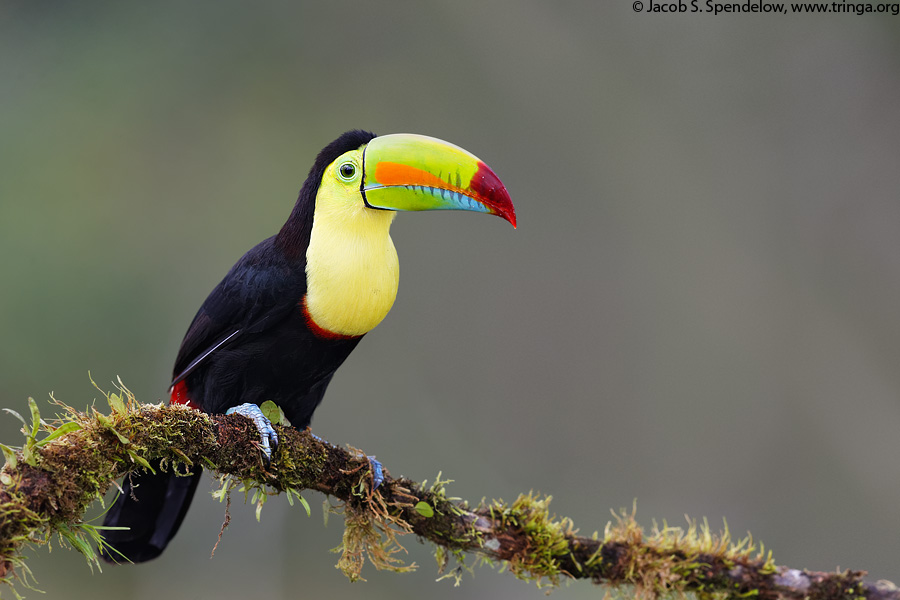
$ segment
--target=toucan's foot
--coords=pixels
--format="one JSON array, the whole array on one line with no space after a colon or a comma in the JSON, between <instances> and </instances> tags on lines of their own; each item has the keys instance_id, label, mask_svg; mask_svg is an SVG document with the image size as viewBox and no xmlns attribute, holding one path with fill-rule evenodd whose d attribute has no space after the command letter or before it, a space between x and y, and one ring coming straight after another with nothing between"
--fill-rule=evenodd
<instances>
[{"instance_id":1,"label":"toucan's foot","mask_svg":"<svg viewBox=\"0 0 900 600\"><path fill-rule=\"evenodd\" d=\"M370 464L370 468L373 476L373 490L378 489L384 480L383 467L381 463L372 456L366 456ZM309 432L314 439L327 444L328 442L310 431Z\"/></svg>"},{"instance_id":2,"label":"toucan's foot","mask_svg":"<svg viewBox=\"0 0 900 600\"><path fill-rule=\"evenodd\" d=\"M272 450L278 446L278 437L271 423L263 414L259 406L251 403L246 403L235 407L229 408L225 414L239 414L248 418L253 421L260 434L261 442L261 447L268 461L271 461Z\"/></svg>"},{"instance_id":3,"label":"toucan's foot","mask_svg":"<svg viewBox=\"0 0 900 600\"><path fill-rule=\"evenodd\" d=\"M372 456L368 456L373 477L373 490L378 489L384 480L383 469L382 464Z\"/></svg>"}]
</instances>

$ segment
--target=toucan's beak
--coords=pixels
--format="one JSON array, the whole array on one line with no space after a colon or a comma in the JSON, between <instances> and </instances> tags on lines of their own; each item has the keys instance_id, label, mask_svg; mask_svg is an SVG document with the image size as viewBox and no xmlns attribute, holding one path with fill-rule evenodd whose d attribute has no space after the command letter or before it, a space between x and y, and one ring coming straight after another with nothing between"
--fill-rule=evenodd
<instances>
[{"instance_id":1,"label":"toucan's beak","mask_svg":"<svg viewBox=\"0 0 900 600\"><path fill-rule=\"evenodd\" d=\"M475 156L459 147L438 139L414 134L392 134L377 137L370 141L364 150L364 172L361 189L366 205L372 208L402 211L447 210L467 210L498 215L516 226L515 210L506 188L492 170Z\"/></svg>"}]
</instances>

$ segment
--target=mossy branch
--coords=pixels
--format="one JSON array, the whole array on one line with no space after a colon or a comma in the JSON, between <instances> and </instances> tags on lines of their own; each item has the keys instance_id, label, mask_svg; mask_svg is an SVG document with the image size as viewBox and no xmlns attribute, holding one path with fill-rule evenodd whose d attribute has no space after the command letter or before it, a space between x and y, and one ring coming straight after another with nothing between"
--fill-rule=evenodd
<instances>
[{"instance_id":1,"label":"mossy branch","mask_svg":"<svg viewBox=\"0 0 900 600\"><path fill-rule=\"evenodd\" d=\"M646 535L629 512L620 514L599 536L580 537L570 520L549 514L550 498L524 494L510 504L497 500L474 507L446 495L444 480L429 486L387 474L383 485L373 493L368 460L362 452L335 447L301 430L279 428L280 444L269 466L258 449L256 428L242 416L207 415L185 407L138 404L123 385L119 394L105 394L112 410L106 415L93 408L86 414L58 403L65 413L50 424L41 420L34 400L29 400L31 423L25 422L26 443L19 449L2 446L7 461L0 474L0 578L9 584L29 573L20 553L28 543L47 543L54 532L96 562L93 544L100 537L97 528L81 521L86 507L105 493L117 478L161 458L167 469L198 463L222 476L221 499L237 486L250 493L260 509L269 496L285 491L292 504L303 489L316 490L339 500L346 521L340 566L351 579L358 579L366 557L378 568L409 570L397 557L399 535L411 533L434 544L442 571L453 558L459 563L447 575L458 579L466 567L465 556L471 552L484 561L502 563L518 578L556 586L564 579L583 579L614 586L633 586L639 595L653 596L670 591L694 592L702 596L776 598L900 600L900 590L889 582L865 583L863 571L811 572L776 566L768 554L748 538L733 542L727 530L714 535L706 524L683 528L656 527Z\"/></svg>"}]
</instances>

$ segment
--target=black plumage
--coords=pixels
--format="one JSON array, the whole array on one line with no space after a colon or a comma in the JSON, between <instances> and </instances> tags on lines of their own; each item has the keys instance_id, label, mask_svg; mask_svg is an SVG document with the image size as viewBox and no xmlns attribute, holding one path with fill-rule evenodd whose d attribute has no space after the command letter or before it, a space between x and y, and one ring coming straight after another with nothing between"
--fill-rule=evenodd
<instances>
[{"instance_id":1,"label":"black plumage","mask_svg":"<svg viewBox=\"0 0 900 600\"><path fill-rule=\"evenodd\" d=\"M172 401L188 404L214 415L244 403L258 404L270 399L280 406L294 427L306 428L334 373L363 336L332 335L314 328L302 303L306 292L306 251L310 240L317 192L325 169L343 153L359 148L376 136L356 129L344 134L319 152L290 215L278 234L261 242L242 257L208 296L188 329L175 362ZM128 531L108 531L103 535L108 543L131 561L140 562L157 557L177 531L190 504L202 472L197 466L187 477L161 471L155 464L156 474L144 473L126 478L122 494L106 516L105 525L130 527ZM104 552L106 560L121 561L120 555Z\"/></svg>"},{"instance_id":2,"label":"black plumage","mask_svg":"<svg viewBox=\"0 0 900 600\"><path fill-rule=\"evenodd\" d=\"M275 401L296 428L307 427L335 372L366 333L383 319L395 300L399 280L397 255L389 231L395 211L466 210L497 215L516 226L515 210L506 189L493 171L477 157L447 142L416 134L394 134L376 138L373 134L355 129L342 135L318 154L292 211L281 230L246 253L211 292L193 319L176 358L170 399L216 415L238 406L252 415L264 401ZM133 562L156 558L179 529L203 471L197 466L185 476L162 472L156 464L155 471L125 478L124 492L108 513L105 524L130 529L105 532L106 543ZM265 443L275 437L261 415L257 423ZM373 460L373 485L377 486L379 466ZM104 549L106 560L119 560L117 553Z\"/></svg>"}]
</instances>

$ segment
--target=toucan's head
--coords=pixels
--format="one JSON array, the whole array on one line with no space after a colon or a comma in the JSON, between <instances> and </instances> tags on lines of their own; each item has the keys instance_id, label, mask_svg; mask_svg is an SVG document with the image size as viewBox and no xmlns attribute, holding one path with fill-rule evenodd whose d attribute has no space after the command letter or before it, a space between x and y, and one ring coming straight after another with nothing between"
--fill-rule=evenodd
<instances>
[{"instance_id":1,"label":"toucan's head","mask_svg":"<svg viewBox=\"0 0 900 600\"><path fill-rule=\"evenodd\" d=\"M398 276L396 252L389 234L390 225L397 211L464 210L498 215L516 226L515 210L505 187L489 167L469 152L439 139L413 134L394 134L377 137L369 132L354 130L345 133L320 152L303 187L295 208L276 240L287 256L299 260L304 257L308 288L305 301L312 320L318 328L342 335L360 335L371 329L387 314L396 294Z\"/></svg>"},{"instance_id":2,"label":"toucan's head","mask_svg":"<svg viewBox=\"0 0 900 600\"><path fill-rule=\"evenodd\" d=\"M282 237L306 237L311 229L314 212L326 207L316 198L340 196L349 218L355 210L361 218L368 211L466 210L498 215L516 226L515 210L506 188L497 176L484 162L465 150L442 140L415 134L394 134L379 136L360 130L352 130L343 134L320 152L310 171Z\"/></svg>"},{"instance_id":3,"label":"toucan's head","mask_svg":"<svg viewBox=\"0 0 900 600\"><path fill-rule=\"evenodd\" d=\"M442 140L415 134L394 134L376 137L366 132L352 131L343 135L320 154L320 159L331 160L322 173L317 194L326 189L339 192L344 198L358 200L360 208L395 211L464 210L499 215L516 227L515 211L507 190L497 176L484 162L465 150ZM357 145L334 157L334 151L346 148L348 143Z\"/></svg>"}]
</instances>

